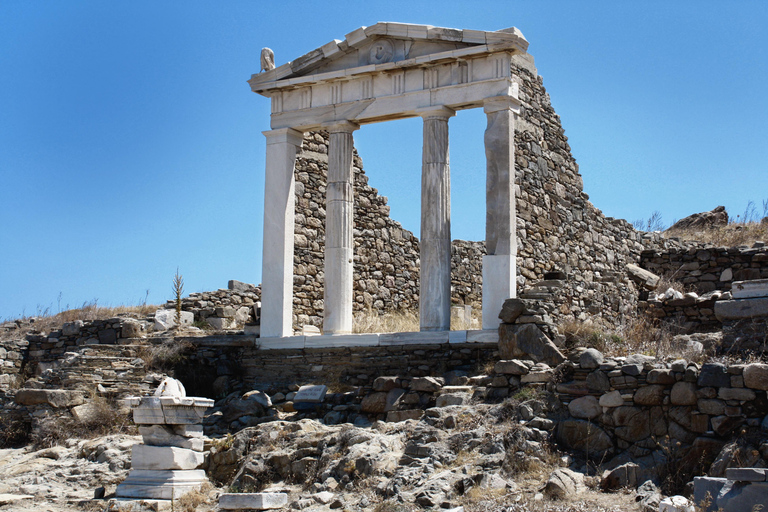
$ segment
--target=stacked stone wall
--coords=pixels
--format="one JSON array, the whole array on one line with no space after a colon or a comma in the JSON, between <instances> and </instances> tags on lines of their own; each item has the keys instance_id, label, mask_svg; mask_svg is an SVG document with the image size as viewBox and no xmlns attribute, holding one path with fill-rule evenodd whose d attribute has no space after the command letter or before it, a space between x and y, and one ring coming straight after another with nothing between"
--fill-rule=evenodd
<instances>
[{"instance_id":1,"label":"stacked stone wall","mask_svg":"<svg viewBox=\"0 0 768 512\"><path fill-rule=\"evenodd\" d=\"M640 262L641 267L667 279L681 283L687 291L693 291L699 294L703 294L717 290L730 291L732 282L768 278L768 248L758 244L753 248L741 247L716 247L709 244L690 242L684 247L670 248L664 251L656 250L647 250L642 252Z\"/></svg>"}]
</instances>

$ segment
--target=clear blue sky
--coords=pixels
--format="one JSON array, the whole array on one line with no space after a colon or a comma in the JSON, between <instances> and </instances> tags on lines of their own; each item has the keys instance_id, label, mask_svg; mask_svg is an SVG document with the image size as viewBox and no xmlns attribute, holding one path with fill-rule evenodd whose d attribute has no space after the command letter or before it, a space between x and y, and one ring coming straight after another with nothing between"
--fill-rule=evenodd
<instances>
[{"instance_id":1,"label":"clear blue sky","mask_svg":"<svg viewBox=\"0 0 768 512\"><path fill-rule=\"evenodd\" d=\"M768 200L768 29L768 2L647 1L643 2L528 1L348 2L52 1L2 0L0 12L0 319L36 314L37 309L74 307L95 299L102 305L138 304L148 291L150 304L171 299L171 281L177 266L185 279L187 293L225 287L229 279L260 283L265 131L269 126L269 101L250 92L246 80L259 69L260 48L272 47L278 66L361 26L385 20L487 30L517 26L525 35L566 132L592 202L608 215L635 221L658 209L666 222L722 204L735 216L751 201ZM421 131L419 120L365 126L354 135L372 185L389 197L393 217L418 234ZM484 235L484 196L483 113L467 110L451 120L453 238L480 240Z\"/></svg>"}]
</instances>

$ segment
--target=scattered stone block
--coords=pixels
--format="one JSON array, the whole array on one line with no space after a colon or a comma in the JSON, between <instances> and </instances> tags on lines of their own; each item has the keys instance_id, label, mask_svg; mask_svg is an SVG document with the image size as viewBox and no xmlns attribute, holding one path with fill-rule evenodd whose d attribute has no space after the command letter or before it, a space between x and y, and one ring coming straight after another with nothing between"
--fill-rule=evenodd
<instances>
[{"instance_id":1,"label":"scattered stone block","mask_svg":"<svg viewBox=\"0 0 768 512\"><path fill-rule=\"evenodd\" d=\"M659 508L659 512L695 512L695 509L688 499L682 496L671 496L663 499L660 503Z\"/></svg>"},{"instance_id":2,"label":"scattered stone block","mask_svg":"<svg viewBox=\"0 0 768 512\"><path fill-rule=\"evenodd\" d=\"M155 311L154 324L154 329L157 331L164 331L176 326L176 311L171 309L164 309ZM191 325L194 321L194 313L187 311L181 311L180 321L181 325Z\"/></svg>"},{"instance_id":3,"label":"scattered stone block","mask_svg":"<svg viewBox=\"0 0 768 512\"><path fill-rule=\"evenodd\" d=\"M768 297L768 279L755 279L757 280L743 281L736 281L732 283L732 288L731 292L734 299L738 299L762 297Z\"/></svg>"},{"instance_id":4,"label":"scattered stone block","mask_svg":"<svg viewBox=\"0 0 768 512\"><path fill-rule=\"evenodd\" d=\"M224 493L219 496L219 508L223 510L264 510L281 508L287 506L288 497L286 493Z\"/></svg>"},{"instance_id":5,"label":"scattered stone block","mask_svg":"<svg viewBox=\"0 0 768 512\"><path fill-rule=\"evenodd\" d=\"M632 279L640 284L649 291L655 290L658 284L660 277L647 270L643 269L636 265L627 263L626 268L629 275Z\"/></svg>"},{"instance_id":6,"label":"scattered stone block","mask_svg":"<svg viewBox=\"0 0 768 512\"><path fill-rule=\"evenodd\" d=\"M300 387L293 400L294 404L299 403L322 403L328 390L327 386L323 385L306 385Z\"/></svg>"},{"instance_id":7,"label":"scattered stone block","mask_svg":"<svg viewBox=\"0 0 768 512\"><path fill-rule=\"evenodd\" d=\"M46 404L56 408L70 407L83 404L85 400L81 392L57 389L20 389L15 396L15 402L20 405L31 405Z\"/></svg>"},{"instance_id":8,"label":"scattered stone block","mask_svg":"<svg viewBox=\"0 0 768 512\"><path fill-rule=\"evenodd\" d=\"M768 470L761 468L726 468L726 478L735 481L758 482L763 482L768 480Z\"/></svg>"}]
</instances>

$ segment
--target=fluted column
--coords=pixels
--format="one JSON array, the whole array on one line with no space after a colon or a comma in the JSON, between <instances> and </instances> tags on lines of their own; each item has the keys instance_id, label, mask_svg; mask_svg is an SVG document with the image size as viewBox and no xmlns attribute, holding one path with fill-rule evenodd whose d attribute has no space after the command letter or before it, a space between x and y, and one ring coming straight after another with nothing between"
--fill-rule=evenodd
<instances>
[{"instance_id":1,"label":"fluted column","mask_svg":"<svg viewBox=\"0 0 768 512\"><path fill-rule=\"evenodd\" d=\"M349 121L325 126L330 134L328 161L328 176L326 194L325 247L324 272L324 311L323 328L324 334L342 334L351 333L353 322L352 310L353 302L353 255L354 249L352 232L354 215L353 194L353 133L359 126Z\"/></svg>"},{"instance_id":2,"label":"fluted column","mask_svg":"<svg viewBox=\"0 0 768 512\"><path fill-rule=\"evenodd\" d=\"M516 255L517 251L516 224L514 145L515 121L520 104L514 97L504 96L489 99L484 102L484 110L487 116L487 126L484 137L486 158L486 254L483 258L482 317L483 329L496 329L500 323L498 316L505 300L516 296Z\"/></svg>"},{"instance_id":3,"label":"fluted column","mask_svg":"<svg viewBox=\"0 0 768 512\"><path fill-rule=\"evenodd\" d=\"M420 330L425 331L450 330L451 281L450 183L448 119L456 113L447 107L435 107L418 112L423 117L423 141L420 260Z\"/></svg>"},{"instance_id":4,"label":"fluted column","mask_svg":"<svg viewBox=\"0 0 768 512\"><path fill-rule=\"evenodd\" d=\"M267 138L266 158L262 272L262 304L261 337L283 337L292 335L293 263L294 245L295 189L294 168L297 154L303 139L303 133L289 128L262 132Z\"/></svg>"}]
</instances>

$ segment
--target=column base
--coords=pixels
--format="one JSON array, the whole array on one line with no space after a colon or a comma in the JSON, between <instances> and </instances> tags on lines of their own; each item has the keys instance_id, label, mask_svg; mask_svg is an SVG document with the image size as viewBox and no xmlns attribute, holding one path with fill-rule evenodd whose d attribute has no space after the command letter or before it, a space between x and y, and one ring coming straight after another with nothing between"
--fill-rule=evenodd
<instances>
[{"instance_id":1,"label":"column base","mask_svg":"<svg viewBox=\"0 0 768 512\"><path fill-rule=\"evenodd\" d=\"M516 297L516 260L514 255L489 255L483 256L482 279L482 329L496 329L500 324L499 314L506 299Z\"/></svg>"}]
</instances>

